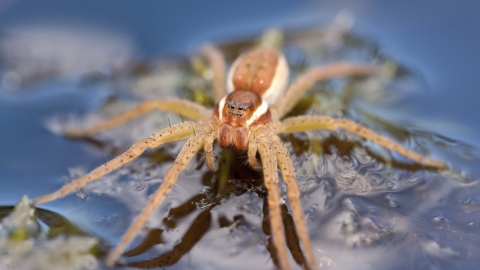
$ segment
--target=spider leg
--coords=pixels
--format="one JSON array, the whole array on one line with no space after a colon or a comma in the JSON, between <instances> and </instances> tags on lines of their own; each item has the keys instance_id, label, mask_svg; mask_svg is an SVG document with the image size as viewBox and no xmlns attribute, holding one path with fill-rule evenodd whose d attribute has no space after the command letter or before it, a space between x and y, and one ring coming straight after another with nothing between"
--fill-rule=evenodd
<instances>
[{"instance_id":1,"label":"spider leg","mask_svg":"<svg viewBox=\"0 0 480 270\"><path fill-rule=\"evenodd\" d=\"M258 149L256 137L254 132L252 132L252 133L249 137L248 147L247 154L248 158L248 162L252 168L259 168L260 166L260 164L256 156Z\"/></svg>"},{"instance_id":2,"label":"spider leg","mask_svg":"<svg viewBox=\"0 0 480 270\"><path fill-rule=\"evenodd\" d=\"M204 147L206 162L209 168L213 171L217 171L218 167L216 163L215 158L213 151L213 145L214 141L216 138L216 132L210 132L205 139L205 143Z\"/></svg>"},{"instance_id":3,"label":"spider leg","mask_svg":"<svg viewBox=\"0 0 480 270\"><path fill-rule=\"evenodd\" d=\"M136 219L123 236L119 244L115 247L116 248L107 255L106 262L107 266L112 267L122 253L128 246L148 219L153 211L157 208L171 189L176 181L180 172L184 170L198 151L204 144L206 137L210 131L206 132L199 129L196 134L190 137L180 152L173 165L169 169L166 174L163 182L153 195L152 195L150 200Z\"/></svg>"},{"instance_id":4,"label":"spider leg","mask_svg":"<svg viewBox=\"0 0 480 270\"><path fill-rule=\"evenodd\" d=\"M124 112L116 117L107 120L84 130L66 130L65 135L72 137L85 137L120 125L156 109L162 111L170 111L176 113L180 113L187 118L195 120L200 120L210 113L210 110L198 104L188 100L169 98L171 99L157 100L148 100L143 102L135 108Z\"/></svg>"},{"instance_id":5,"label":"spider leg","mask_svg":"<svg viewBox=\"0 0 480 270\"><path fill-rule=\"evenodd\" d=\"M194 133L194 129L199 127L198 123L193 122L183 122L185 123L180 123L160 131L153 135L149 138L141 140L132 145L130 149L112 160L97 168L84 176L65 186L55 192L38 198L33 201L34 204L39 204L61 198L83 186L90 182L98 179L108 173L137 158L139 156L148 148L154 148L162 144L179 140L186 139Z\"/></svg>"},{"instance_id":6,"label":"spider leg","mask_svg":"<svg viewBox=\"0 0 480 270\"><path fill-rule=\"evenodd\" d=\"M280 262L280 268L286 270L290 269L289 259L287 253L283 222L281 215L281 210L280 206L281 202L281 198L278 183L277 163L276 159L275 152L265 133L259 134L262 130L261 128L257 134L264 139L259 138L259 142L257 144L259 153L261 157L263 169L265 186L268 192L268 204L270 216L270 224L272 231L272 236L273 244L278 253Z\"/></svg>"},{"instance_id":7,"label":"spider leg","mask_svg":"<svg viewBox=\"0 0 480 270\"><path fill-rule=\"evenodd\" d=\"M345 62L339 62L341 63L336 63L325 66L318 67L314 67L308 70L295 79L288 88L283 96L271 107L276 114L277 119L280 119L288 113L297 103L303 95L303 93L319 81L336 77L345 76L366 76L370 74L374 71L374 66L370 64L356 64Z\"/></svg>"},{"instance_id":8,"label":"spider leg","mask_svg":"<svg viewBox=\"0 0 480 270\"><path fill-rule=\"evenodd\" d=\"M324 129L335 130L342 127L345 130L353 133L365 139L369 140L386 148L394 151L420 164L427 166L441 169L446 168L446 164L440 161L434 160L424 157L381 135L359 124L347 119L336 119L324 116L299 116L285 119L278 125L277 130L278 133L285 133L302 132L311 130Z\"/></svg>"},{"instance_id":9,"label":"spider leg","mask_svg":"<svg viewBox=\"0 0 480 270\"><path fill-rule=\"evenodd\" d=\"M275 148L277 161L285 183L287 184L287 193L297 233L300 239L307 256L308 268L312 270L317 269L317 267L314 254L313 254L309 236L300 200L300 190L294 174L294 167L287 149L280 141L277 135L273 134L277 139L275 141Z\"/></svg>"},{"instance_id":10,"label":"spider leg","mask_svg":"<svg viewBox=\"0 0 480 270\"><path fill-rule=\"evenodd\" d=\"M205 57L209 63L211 69L213 73L213 78L212 83L213 93L215 104L217 103L227 94L225 86L226 86L226 67L224 57L221 51L213 45L209 44L204 44L200 49L201 55Z\"/></svg>"}]
</instances>

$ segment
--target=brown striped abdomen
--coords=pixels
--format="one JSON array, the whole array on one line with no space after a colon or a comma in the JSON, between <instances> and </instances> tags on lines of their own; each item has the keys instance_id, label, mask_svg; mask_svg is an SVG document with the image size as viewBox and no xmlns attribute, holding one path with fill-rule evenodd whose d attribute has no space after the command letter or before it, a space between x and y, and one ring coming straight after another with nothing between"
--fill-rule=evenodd
<instances>
[{"instance_id":1,"label":"brown striped abdomen","mask_svg":"<svg viewBox=\"0 0 480 270\"><path fill-rule=\"evenodd\" d=\"M255 92L261 96L269 88L272 83L278 61L278 56L276 52L264 49L256 49L246 53L242 60L236 67L232 79L234 90L249 90Z\"/></svg>"}]
</instances>

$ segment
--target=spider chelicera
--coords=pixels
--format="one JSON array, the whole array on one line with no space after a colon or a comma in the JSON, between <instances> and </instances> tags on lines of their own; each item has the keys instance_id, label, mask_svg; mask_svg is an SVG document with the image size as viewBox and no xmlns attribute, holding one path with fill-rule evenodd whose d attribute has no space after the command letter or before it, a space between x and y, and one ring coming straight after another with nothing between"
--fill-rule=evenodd
<instances>
[{"instance_id":1,"label":"spider chelicera","mask_svg":"<svg viewBox=\"0 0 480 270\"><path fill-rule=\"evenodd\" d=\"M350 120L333 118L324 116L299 116L282 119L300 99L303 93L318 81L340 76L367 76L376 70L373 64L335 63L325 66L311 68L297 78L289 85L289 68L283 53L267 45L262 45L241 54L231 66L230 71L226 75L226 65L222 53L212 45L204 45L200 50L200 54L207 60L213 73L212 85L215 107L210 109L188 100L179 99L149 100L143 102L136 108L85 130L67 130L66 135L72 137L85 137L112 128L153 110L181 112L182 116L194 120L180 123L164 129L147 138L134 143L129 150L57 191L34 200L34 204L40 204L60 198L137 158L148 148L155 148L170 142L187 139L177 158L165 175L164 180L145 207L124 235L120 242L107 256L106 264L112 267L140 230L152 213L169 192L180 174L203 146L208 167L213 170L217 169L213 148L216 139L221 147L233 147L242 151L247 151L249 164L255 168L262 167L265 186L268 192L268 204L273 243L278 253L281 269L290 269L281 214L281 197L278 184L278 168L288 189L287 194L297 233L307 258L306 268L317 269L300 200L300 191L295 176L294 168L288 151L277 134L282 134L322 129L335 130L341 128L396 152L427 167L444 168L446 164L422 156L379 134ZM261 164L257 159L257 152L261 159Z\"/></svg>"}]
</instances>

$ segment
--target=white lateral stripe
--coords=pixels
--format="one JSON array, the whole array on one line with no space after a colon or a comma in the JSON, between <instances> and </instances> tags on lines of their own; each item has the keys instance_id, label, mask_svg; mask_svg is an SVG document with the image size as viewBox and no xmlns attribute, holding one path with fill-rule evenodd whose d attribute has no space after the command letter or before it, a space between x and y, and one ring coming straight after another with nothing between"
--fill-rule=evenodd
<instances>
[{"instance_id":1,"label":"white lateral stripe","mask_svg":"<svg viewBox=\"0 0 480 270\"><path fill-rule=\"evenodd\" d=\"M218 111L219 119L221 122L222 118L222 112L224 108L226 99L227 96L223 97L220 101L218 107Z\"/></svg>"},{"instance_id":2,"label":"white lateral stripe","mask_svg":"<svg viewBox=\"0 0 480 270\"><path fill-rule=\"evenodd\" d=\"M288 82L289 72L288 65L284 56L282 53L278 53L279 57L274 77L270 86L263 94L262 97L267 103L271 105L271 104L275 103L280 96L285 90Z\"/></svg>"},{"instance_id":3,"label":"white lateral stripe","mask_svg":"<svg viewBox=\"0 0 480 270\"><path fill-rule=\"evenodd\" d=\"M254 113L253 113L251 118L247 120L247 126L249 126L263 115L268 111L268 106L267 102L265 102L262 98L262 102L260 106L256 109Z\"/></svg>"}]
</instances>

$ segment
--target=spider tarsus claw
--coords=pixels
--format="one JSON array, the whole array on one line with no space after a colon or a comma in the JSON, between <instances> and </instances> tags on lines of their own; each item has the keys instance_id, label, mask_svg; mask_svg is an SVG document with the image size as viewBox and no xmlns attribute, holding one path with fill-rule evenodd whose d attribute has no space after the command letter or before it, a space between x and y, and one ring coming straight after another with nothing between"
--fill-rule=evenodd
<instances>
[{"instance_id":1,"label":"spider tarsus claw","mask_svg":"<svg viewBox=\"0 0 480 270\"><path fill-rule=\"evenodd\" d=\"M216 172L218 169L218 167L215 161L215 159L212 154L212 156L210 157L206 156L206 161L207 165L211 171Z\"/></svg>"},{"instance_id":2,"label":"spider tarsus claw","mask_svg":"<svg viewBox=\"0 0 480 270\"><path fill-rule=\"evenodd\" d=\"M216 163L208 163L207 161L207 164L210 170L214 172L216 172L218 169L218 165L217 167Z\"/></svg>"},{"instance_id":3,"label":"spider tarsus claw","mask_svg":"<svg viewBox=\"0 0 480 270\"><path fill-rule=\"evenodd\" d=\"M427 164L427 166L439 169L439 170L443 170L448 169L448 168L447 164L441 161L428 159L427 160L425 163Z\"/></svg>"},{"instance_id":4,"label":"spider tarsus claw","mask_svg":"<svg viewBox=\"0 0 480 270\"><path fill-rule=\"evenodd\" d=\"M367 76L375 74L380 72L382 67L382 66L376 63L368 63L370 64L365 64L360 66L361 70L360 71L361 76Z\"/></svg>"},{"instance_id":5,"label":"spider tarsus claw","mask_svg":"<svg viewBox=\"0 0 480 270\"><path fill-rule=\"evenodd\" d=\"M252 168L256 170L258 170L262 168L261 165L257 159L253 159L255 160L249 160L249 163Z\"/></svg>"}]
</instances>

